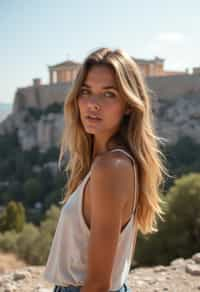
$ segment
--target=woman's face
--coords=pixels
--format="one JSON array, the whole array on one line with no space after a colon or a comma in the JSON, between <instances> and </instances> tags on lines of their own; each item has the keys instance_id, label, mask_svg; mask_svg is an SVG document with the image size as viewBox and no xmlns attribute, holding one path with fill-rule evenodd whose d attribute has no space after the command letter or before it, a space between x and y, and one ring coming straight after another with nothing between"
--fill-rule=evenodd
<instances>
[{"instance_id":1,"label":"woman's face","mask_svg":"<svg viewBox=\"0 0 200 292\"><path fill-rule=\"evenodd\" d=\"M122 118L125 112L126 107L126 103L120 95L117 86L114 76L113 70L109 67L105 65L93 65L89 71L80 89L78 96L78 104L80 115L81 121L86 132L103 138L108 138L117 131ZM88 116L93 116L98 118L96 119L88 118Z\"/></svg>"}]
</instances>

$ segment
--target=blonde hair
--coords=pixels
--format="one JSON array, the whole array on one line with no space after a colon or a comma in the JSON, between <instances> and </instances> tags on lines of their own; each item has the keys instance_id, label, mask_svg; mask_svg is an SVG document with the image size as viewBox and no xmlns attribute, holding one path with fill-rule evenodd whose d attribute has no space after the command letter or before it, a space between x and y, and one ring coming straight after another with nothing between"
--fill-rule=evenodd
<instances>
[{"instance_id":1,"label":"blonde hair","mask_svg":"<svg viewBox=\"0 0 200 292\"><path fill-rule=\"evenodd\" d=\"M93 65L106 65L113 69L120 94L132 108L130 115L125 116L118 132L114 137L123 142L132 154L137 164L138 176L138 200L136 217L138 228L143 234L150 233L158 231L157 227L156 214L162 221L165 213L162 209L160 204L164 203L159 196L159 188L164 182L164 174L168 175L167 170L164 165L165 155L160 151L158 142L164 139L155 135L155 133L150 91L145 83L144 79L136 63L124 50L120 49L112 50L108 48L100 48L90 54L82 64L69 92L68 93L64 103L64 128L62 133L59 160L59 166L64 153L67 151L69 155L68 162L64 170L69 173L68 181L65 186L67 190L61 204L65 203L73 192L78 186L90 169L92 161L91 157L93 141L92 135L87 133L82 126L80 118L77 100L78 95L83 82L88 72Z\"/></svg>"}]
</instances>

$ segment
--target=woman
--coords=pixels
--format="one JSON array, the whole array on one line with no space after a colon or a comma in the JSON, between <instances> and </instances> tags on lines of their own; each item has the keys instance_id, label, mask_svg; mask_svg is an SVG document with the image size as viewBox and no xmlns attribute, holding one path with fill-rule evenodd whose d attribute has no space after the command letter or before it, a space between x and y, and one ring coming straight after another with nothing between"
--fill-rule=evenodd
<instances>
[{"instance_id":1,"label":"woman","mask_svg":"<svg viewBox=\"0 0 200 292\"><path fill-rule=\"evenodd\" d=\"M160 206L159 187L164 180L165 167L161 159L158 143L161 139L156 136L154 131L150 96L142 76L134 60L122 50L113 50L106 48L102 48L93 52L86 58L81 67L64 104L64 115L65 123L61 143L59 164L65 152L69 151L69 159L66 169L70 174L67 184L67 191L63 201L63 205L49 255L44 275L47 280L55 284L54 292L85 292L132 291L127 286L127 279L135 247L138 229L144 234L157 231L155 218L157 214L162 219L163 211Z\"/></svg>"}]
</instances>

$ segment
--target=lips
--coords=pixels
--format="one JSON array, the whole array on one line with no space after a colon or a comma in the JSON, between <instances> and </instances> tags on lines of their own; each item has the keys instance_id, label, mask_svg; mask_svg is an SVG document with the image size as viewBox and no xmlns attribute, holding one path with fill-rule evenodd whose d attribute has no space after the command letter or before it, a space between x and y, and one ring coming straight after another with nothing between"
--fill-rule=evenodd
<instances>
[{"instance_id":1,"label":"lips","mask_svg":"<svg viewBox=\"0 0 200 292\"><path fill-rule=\"evenodd\" d=\"M98 116L94 114L89 114L86 116L87 119L100 120L102 119Z\"/></svg>"},{"instance_id":2,"label":"lips","mask_svg":"<svg viewBox=\"0 0 200 292\"><path fill-rule=\"evenodd\" d=\"M86 117L86 118L88 121L92 121L93 123L93 121L98 122L96 121L101 121L101 119L97 118L90 117Z\"/></svg>"}]
</instances>

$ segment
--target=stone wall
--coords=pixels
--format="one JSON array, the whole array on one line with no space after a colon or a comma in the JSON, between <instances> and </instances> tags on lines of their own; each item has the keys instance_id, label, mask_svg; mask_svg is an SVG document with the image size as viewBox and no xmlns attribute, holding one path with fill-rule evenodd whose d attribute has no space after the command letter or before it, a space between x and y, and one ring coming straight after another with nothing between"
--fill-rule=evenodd
<instances>
[{"instance_id":1,"label":"stone wall","mask_svg":"<svg viewBox=\"0 0 200 292\"><path fill-rule=\"evenodd\" d=\"M200 76L187 74L185 75L159 77L150 77L146 79L146 83L151 91L153 108L155 116L155 123L157 134L167 140L169 144L174 143L182 136L186 135L192 138L198 143L200 143ZM7 118L0 123L0 134L4 134L16 129L21 144L23 149L29 149L37 145L42 151L46 151L50 146L59 145L64 122L62 113L51 113L41 116L39 120L34 120L30 115L27 117L28 113L27 109L31 107L39 109L44 109L54 102L62 103L65 99L72 83L61 84L43 85L24 88L19 88L16 92L12 112Z\"/></svg>"},{"instance_id":2,"label":"stone wall","mask_svg":"<svg viewBox=\"0 0 200 292\"><path fill-rule=\"evenodd\" d=\"M191 74L186 74L184 75L167 76L159 77L151 77L147 78L147 83L150 88L154 91L159 98L160 99L168 100L169 99L174 99L178 96L180 97L186 95L195 93L199 95L200 97L200 75Z\"/></svg>"},{"instance_id":3,"label":"stone wall","mask_svg":"<svg viewBox=\"0 0 200 292\"><path fill-rule=\"evenodd\" d=\"M13 113L17 113L29 107L34 107L43 109L47 107L49 105L55 102L62 102L66 99L66 95L71 85L71 83L62 84L60 83L61 84L43 85L37 87L35 86L30 87L22 88L17 89L14 100L13 109Z\"/></svg>"}]
</instances>

